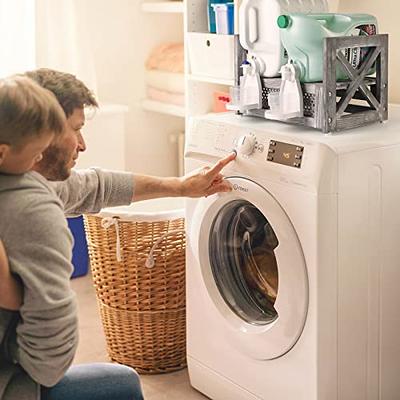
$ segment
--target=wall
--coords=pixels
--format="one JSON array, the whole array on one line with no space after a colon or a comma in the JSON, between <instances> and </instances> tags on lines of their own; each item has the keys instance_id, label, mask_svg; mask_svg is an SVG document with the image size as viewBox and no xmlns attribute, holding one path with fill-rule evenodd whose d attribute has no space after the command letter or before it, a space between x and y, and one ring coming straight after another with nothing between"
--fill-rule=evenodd
<instances>
[{"instance_id":1,"label":"wall","mask_svg":"<svg viewBox=\"0 0 400 400\"><path fill-rule=\"evenodd\" d=\"M126 115L126 148L125 157L127 169L135 172L158 175L174 175L178 174L177 145L171 142L170 134L184 130L184 119L141 110L140 102L145 96L145 85L143 80L144 64L147 55L154 45L167 40L182 41L183 28L181 15L146 14L141 11L140 0L120 0L113 2L102 0L56 0L36 0L38 7L38 54L39 66L44 66L48 60L48 47L49 37L43 25L43 21L49 21L49 7L56 3L59 10L53 17L61 32L73 23L79 35L73 39L81 52L74 50L74 46L68 54L81 56L88 65L80 65L79 69L84 74L78 74L91 88L95 88L100 102L127 105L130 109ZM75 64L65 59L63 65L67 66L69 72L76 73ZM63 45L63 34L53 40ZM66 26L62 29L63 21L67 21L72 19ZM114 139L109 131L110 141ZM58 65L58 69L65 69ZM58 60L52 60L53 64ZM55 45L53 51L57 50Z\"/></svg>"},{"instance_id":2,"label":"wall","mask_svg":"<svg viewBox=\"0 0 400 400\"><path fill-rule=\"evenodd\" d=\"M357 12L368 13L376 16L378 20L380 33L388 33L389 35L389 101L392 102L400 103L400 75L396 72L400 71L400 53L398 50L400 46L400 25L398 20L398 16L400 12L400 3L396 0L383 0L379 1L375 0L340 0L339 5L339 12Z\"/></svg>"},{"instance_id":3,"label":"wall","mask_svg":"<svg viewBox=\"0 0 400 400\"><path fill-rule=\"evenodd\" d=\"M0 0L0 52L1 56L0 71L0 77L5 77L12 74L19 73L28 69L32 69L35 65L35 47L36 45L34 36L35 28L35 23L34 14L35 16L34 3L30 0L22 0L15 2Z\"/></svg>"},{"instance_id":4,"label":"wall","mask_svg":"<svg viewBox=\"0 0 400 400\"><path fill-rule=\"evenodd\" d=\"M127 116L127 131L128 137L127 144L126 159L131 170L148 174L165 175L177 175L177 146L170 141L170 134L178 130L183 130L184 120L151 112L146 112L141 109L140 102L145 96L145 85L143 80L144 68L144 63L148 53L156 44L166 40L178 40L182 37L183 27L177 20L179 16L169 16L157 14L146 14L141 11L139 1L123 0L113 3L106 1L90 0L93 9L92 28L96 29L92 42L95 54L95 61L99 88L99 96L103 101L127 104L130 110Z\"/></svg>"}]
</instances>

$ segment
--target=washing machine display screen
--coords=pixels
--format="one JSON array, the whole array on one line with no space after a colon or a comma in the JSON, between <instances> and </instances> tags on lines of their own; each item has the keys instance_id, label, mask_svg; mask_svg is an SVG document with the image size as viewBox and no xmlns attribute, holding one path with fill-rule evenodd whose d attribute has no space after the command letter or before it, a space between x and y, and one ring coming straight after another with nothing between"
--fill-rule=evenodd
<instances>
[{"instance_id":1,"label":"washing machine display screen","mask_svg":"<svg viewBox=\"0 0 400 400\"><path fill-rule=\"evenodd\" d=\"M277 141L273 140L270 140L269 144L267 160L268 161L297 168L301 168L304 149L304 147Z\"/></svg>"},{"instance_id":2,"label":"washing machine display screen","mask_svg":"<svg viewBox=\"0 0 400 400\"><path fill-rule=\"evenodd\" d=\"M234 200L223 207L216 216L211 228L209 247L209 258L214 280L224 300L233 312L248 323L260 325L265 325L275 320L278 315L274 307L278 289L278 269L274 250L279 244L273 229L264 215L251 203L245 200Z\"/></svg>"}]
</instances>

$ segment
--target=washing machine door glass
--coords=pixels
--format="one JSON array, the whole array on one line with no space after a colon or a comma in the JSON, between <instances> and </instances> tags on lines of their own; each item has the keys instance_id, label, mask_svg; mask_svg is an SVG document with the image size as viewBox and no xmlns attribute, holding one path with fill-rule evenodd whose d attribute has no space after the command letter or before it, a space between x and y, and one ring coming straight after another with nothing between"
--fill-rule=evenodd
<instances>
[{"instance_id":1,"label":"washing machine door glass","mask_svg":"<svg viewBox=\"0 0 400 400\"><path fill-rule=\"evenodd\" d=\"M232 191L196 200L196 206L188 223L189 233L190 253L193 257L192 262L198 262L199 271L192 267L188 271L189 305L198 301L204 304L205 309L219 329L226 329L226 338L238 350L255 359L268 360L282 356L293 347L302 333L306 318L308 306L308 278L304 255L297 233L286 211L291 209L282 206L277 199L287 199L288 191L281 193L278 189L273 196L264 186L246 178L233 176L225 178L232 183ZM202 292L205 297L197 298Z\"/></svg>"},{"instance_id":2,"label":"washing machine door glass","mask_svg":"<svg viewBox=\"0 0 400 400\"><path fill-rule=\"evenodd\" d=\"M242 199L232 201L225 205L218 213L211 227L209 245L209 255L212 272L218 288L226 303L234 313L247 322L253 324L262 325L270 323L276 319L278 315L274 307L278 291L278 271L276 258L274 252L279 243L274 231L267 219L257 207L248 201Z\"/></svg>"}]
</instances>

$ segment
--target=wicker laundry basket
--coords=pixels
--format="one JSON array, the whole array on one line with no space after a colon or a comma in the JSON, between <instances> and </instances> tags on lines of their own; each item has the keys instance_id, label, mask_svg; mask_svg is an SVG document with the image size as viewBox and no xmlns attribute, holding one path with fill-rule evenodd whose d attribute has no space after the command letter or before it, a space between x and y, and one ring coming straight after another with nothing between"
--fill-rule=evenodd
<instances>
[{"instance_id":1,"label":"wicker laundry basket","mask_svg":"<svg viewBox=\"0 0 400 400\"><path fill-rule=\"evenodd\" d=\"M177 203L176 199L159 199L135 203L131 206L105 209L99 214L93 216L85 215L85 227L87 236L91 268L106 339L109 357L114 361L134 367L139 373L160 373L173 371L186 367L185 271L185 242L183 202Z\"/></svg>"}]
</instances>

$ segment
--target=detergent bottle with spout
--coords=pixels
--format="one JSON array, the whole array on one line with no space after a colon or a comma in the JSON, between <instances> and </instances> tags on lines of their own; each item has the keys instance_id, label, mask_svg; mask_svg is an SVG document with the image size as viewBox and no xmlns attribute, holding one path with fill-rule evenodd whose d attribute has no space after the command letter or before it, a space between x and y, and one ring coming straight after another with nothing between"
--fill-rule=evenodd
<instances>
[{"instance_id":1,"label":"detergent bottle with spout","mask_svg":"<svg viewBox=\"0 0 400 400\"><path fill-rule=\"evenodd\" d=\"M319 82L323 80L323 44L324 38L357 35L369 35L377 33L377 21L374 16L366 14L317 14L289 13L278 17L277 24L281 31L281 35L282 43L288 54L289 58L299 71L299 78L301 82ZM352 66L356 69L359 67L368 50L360 48L345 49L344 54ZM348 77L341 67L337 67L337 80L346 80ZM372 68L371 73L375 72Z\"/></svg>"},{"instance_id":2,"label":"detergent bottle with spout","mask_svg":"<svg viewBox=\"0 0 400 400\"><path fill-rule=\"evenodd\" d=\"M277 19L281 14L290 13L322 13L328 11L328 5L326 0L243 0L239 9L239 39L242 47L248 51L248 61L252 60L258 64L258 69L262 77L274 77L278 76L282 66L287 63L287 55L281 43L281 33L279 28L276 23Z\"/></svg>"}]
</instances>

